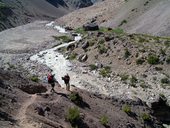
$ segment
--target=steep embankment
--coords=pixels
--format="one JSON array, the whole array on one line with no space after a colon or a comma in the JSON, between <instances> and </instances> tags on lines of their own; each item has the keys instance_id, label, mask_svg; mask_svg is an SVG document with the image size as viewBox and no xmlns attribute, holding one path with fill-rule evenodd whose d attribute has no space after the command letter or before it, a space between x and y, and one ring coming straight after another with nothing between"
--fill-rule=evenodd
<instances>
[{"instance_id":1,"label":"steep embankment","mask_svg":"<svg viewBox=\"0 0 170 128\"><path fill-rule=\"evenodd\" d=\"M75 0L71 1L67 0L40 0L28 0L30 1L24 0L12 0L14 1L8 0L0 0L0 31L1 31L5 29L21 25L38 20L51 20L62 16L78 8L86 7L91 5L94 4L90 1L92 0Z\"/></svg>"},{"instance_id":2,"label":"steep embankment","mask_svg":"<svg viewBox=\"0 0 170 128\"><path fill-rule=\"evenodd\" d=\"M157 121L155 117L151 115L151 112L146 104L139 99L134 100L136 101L129 100L125 100L125 101L113 98L109 98L102 95L98 95L90 93L74 88L72 93L68 92L64 89L56 87L57 92L53 93L41 93L32 95L25 92L19 89L18 87L27 87L32 86L34 91L37 84L27 79L22 76L17 72L5 71L0 68L0 124L1 122L0 128L68 128L72 126L77 126L77 128L95 128L93 127L102 128L108 127L112 128L116 128L120 127L123 128L132 127L143 128L144 126L156 128L162 128L162 124ZM39 89L44 88L42 85ZM147 118L143 117L144 114Z\"/></svg>"},{"instance_id":3,"label":"steep embankment","mask_svg":"<svg viewBox=\"0 0 170 128\"><path fill-rule=\"evenodd\" d=\"M106 26L105 25L109 27L121 27L127 31L127 32L134 33L147 33L155 35L169 36L170 34L170 26L169 24L170 20L170 16L169 12L170 10L169 5L170 7L170 1L168 0L130 0L124 4L118 11L117 9L117 15L115 15L112 19L102 25Z\"/></svg>"},{"instance_id":4,"label":"steep embankment","mask_svg":"<svg viewBox=\"0 0 170 128\"><path fill-rule=\"evenodd\" d=\"M170 1L168 0L114 0L116 1L109 0L105 0L105 1L97 3L96 5L75 11L61 18L57 19L57 22L62 24L76 28L90 21L94 21L101 25L102 26L115 28L120 27L127 31L127 32L134 33L148 33L154 35L165 36L169 36L170 34L170 26L169 24L170 20L170 16L169 11Z\"/></svg>"}]
</instances>

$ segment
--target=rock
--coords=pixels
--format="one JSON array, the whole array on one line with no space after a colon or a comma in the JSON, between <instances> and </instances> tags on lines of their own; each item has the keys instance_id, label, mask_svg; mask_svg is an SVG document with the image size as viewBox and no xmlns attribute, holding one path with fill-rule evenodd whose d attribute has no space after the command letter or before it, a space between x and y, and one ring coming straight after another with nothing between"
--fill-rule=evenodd
<instances>
[{"instance_id":1,"label":"rock","mask_svg":"<svg viewBox=\"0 0 170 128\"><path fill-rule=\"evenodd\" d=\"M34 109L38 112L39 115L44 116L45 116L45 111L42 107L38 107Z\"/></svg>"},{"instance_id":2,"label":"rock","mask_svg":"<svg viewBox=\"0 0 170 128\"><path fill-rule=\"evenodd\" d=\"M72 31L74 29L72 27L68 26L66 26L65 29L69 31Z\"/></svg>"},{"instance_id":3,"label":"rock","mask_svg":"<svg viewBox=\"0 0 170 128\"><path fill-rule=\"evenodd\" d=\"M71 44L67 46L67 51L72 50L70 51L74 50L75 46L75 44Z\"/></svg>"},{"instance_id":4,"label":"rock","mask_svg":"<svg viewBox=\"0 0 170 128\"><path fill-rule=\"evenodd\" d=\"M83 25L84 30L87 31L94 31L99 30L99 26L95 23L89 23L85 25Z\"/></svg>"},{"instance_id":5,"label":"rock","mask_svg":"<svg viewBox=\"0 0 170 128\"><path fill-rule=\"evenodd\" d=\"M105 41L109 41L114 39L114 36L106 35L105 37Z\"/></svg>"},{"instance_id":6,"label":"rock","mask_svg":"<svg viewBox=\"0 0 170 128\"><path fill-rule=\"evenodd\" d=\"M82 49L87 49L89 46L89 42L87 40L84 44L83 42Z\"/></svg>"},{"instance_id":7,"label":"rock","mask_svg":"<svg viewBox=\"0 0 170 128\"><path fill-rule=\"evenodd\" d=\"M157 119L164 123L170 123L170 106L168 106L166 97L164 95L160 95L158 99L156 99L158 100L152 103L151 104L151 109L153 110L153 114L156 118L157 116Z\"/></svg>"},{"instance_id":8,"label":"rock","mask_svg":"<svg viewBox=\"0 0 170 128\"><path fill-rule=\"evenodd\" d=\"M95 66L97 66L97 68L102 68L103 66L103 64L98 62L99 63L95 63Z\"/></svg>"},{"instance_id":9,"label":"rock","mask_svg":"<svg viewBox=\"0 0 170 128\"><path fill-rule=\"evenodd\" d=\"M102 35L104 35L104 33L102 32L98 32L96 36L99 37Z\"/></svg>"},{"instance_id":10,"label":"rock","mask_svg":"<svg viewBox=\"0 0 170 128\"><path fill-rule=\"evenodd\" d=\"M72 36L78 36L78 34L76 33L72 33Z\"/></svg>"},{"instance_id":11,"label":"rock","mask_svg":"<svg viewBox=\"0 0 170 128\"><path fill-rule=\"evenodd\" d=\"M88 58L87 54L81 54L78 58L79 61L81 62L85 62Z\"/></svg>"}]
</instances>

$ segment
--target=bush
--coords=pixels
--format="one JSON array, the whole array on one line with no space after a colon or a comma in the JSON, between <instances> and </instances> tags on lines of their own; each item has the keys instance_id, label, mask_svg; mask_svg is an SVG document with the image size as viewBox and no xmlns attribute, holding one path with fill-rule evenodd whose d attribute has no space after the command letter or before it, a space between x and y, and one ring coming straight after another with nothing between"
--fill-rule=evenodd
<instances>
[{"instance_id":1,"label":"bush","mask_svg":"<svg viewBox=\"0 0 170 128\"><path fill-rule=\"evenodd\" d=\"M73 60L76 59L77 54L75 53L73 53L69 55L69 60Z\"/></svg>"},{"instance_id":2,"label":"bush","mask_svg":"<svg viewBox=\"0 0 170 128\"><path fill-rule=\"evenodd\" d=\"M78 92L73 92L69 95L69 99L76 104L79 105L82 103L82 98L79 94Z\"/></svg>"},{"instance_id":3,"label":"bush","mask_svg":"<svg viewBox=\"0 0 170 128\"><path fill-rule=\"evenodd\" d=\"M132 75L131 79L130 77L131 86L136 87L136 85L135 85L137 82L137 78L136 77Z\"/></svg>"},{"instance_id":4,"label":"bush","mask_svg":"<svg viewBox=\"0 0 170 128\"><path fill-rule=\"evenodd\" d=\"M102 54L107 52L107 49L104 44L99 44L98 47L99 53Z\"/></svg>"},{"instance_id":5,"label":"bush","mask_svg":"<svg viewBox=\"0 0 170 128\"><path fill-rule=\"evenodd\" d=\"M58 40L62 40L64 42L69 42L74 40L70 37L68 36L53 36L54 39Z\"/></svg>"},{"instance_id":6,"label":"bush","mask_svg":"<svg viewBox=\"0 0 170 128\"><path fill-rule=\"evenodd\" d=\"M125 74L121 74L120 76L122 81L126 81L129 77L129 75Z\"/></svg>"},{"instance_id":7,"label":"bush","mask_svg":"<svg viewBox=\"0 0 170 128\"><path fill-rule=\"evenodd\" d=\"M143 64L145 61L144 59L140 58L136 60L136 64L139 65Z\"/></svg>"},{"instance_id":8,"label":"bush","mask_svg":"<svg viewBox=\"0 0 170 128\"><path fill-rule=\"evenodd\" d=\"M112 31L117 34L119 35L124 34L124 30L120 28L115 28L117 29L113 29Z\"/></svg>"},{"instance_id":9,"label":"bush","mask_svg":"<svg viewBox=\"0 0 170 128\"><path fill-rule=\"evenodd\" d=\"M122 25L127 23L127 20L123 20L119 25L119 27L122 26Z\"/></svg>"},{"instance_id":10,"label":"bush","mask_svg":"<svg viewBox=\"0 0 170 128\"><path fill-rule=\"evenodd\" d=\"M39 80L40 79L36 76L32 76L30 79L34 82L38 82Z\"/></svg>"},{"instance_id":11,"label":"bush","mask_svg":"<svg viewBox=\"0 0 170 128\"><path fill-rule=\"evenodd\" d=\"M154 65L154 64L158 64L159 62L159 57L158 57L155 55L149 55L147 60L149 64Z\"/></svg>"},{"instance_id":12,"label":"bush","mask_svg":"<svg viewBox=\"0 0 170 128\"><path fill-rule=\"evenodd\" d=\"M77 107L72 107L74 108L69 108L68 112L66 116L66 119L73 125L75 125L80 119L80 113Z\"/></svg>"},{"instance_id":13,"label":"bush","mask_svg":"<svg viewBox=\"0 0 170 128\"><path fill-rule=\"evenodd\" d=\"M162 84L168 84L170 82L168 78L162 78L161 81Z\"/></svg>"},{"instance_id":14,"label":"bush","mask_svg":"<svg viewBox=\"0 0 170 128\"><path fill-rule=\"evenodd\" d=\"M101 75L104 77L109 77L111 72L111 68L107 66L107 67L102 68L99 73Z\"/></svg>"},{"instance_id":15,"label":"bush","mask_svg":"<svg viewBox=\"0 0 170 128\"><path fill-rule=\"evenodd\" d=\"M130 106L126 105L124 106L123 107L123 111L128 114L132 113Z\"/></svg>"},{"instance_id":16,"label":"bush","mask_svg":"<svg viewBox=\"0 0 170 128\"><path fill-rule=\"evenodd\" d=\"M151 121L151 118L149 114L145 113L144 112L141 116L144 122L145 121Z\"/></svg>"},{"instance_id":17,"label":"bush","mask_svg":"<svg viewBox=\"0 0 170 128\"><path fill-rule=\"evenodd\" d=\"M128 58L131 54L127 48L125 49L124 58Z\"/></svg>"},{"instance_id":18,"label":"bush","mask_svg":"<svg viewBox=\"0 0 170 128\"><path fill-rule=\"evenodd\" d=\"M169 64L170 64L170 55L168 58L167 56L166 63Z\"/></svg>"},{"instance_id":19,"label":"bush","mask_svg":"<svg viewBox=\"0 0 170 128\"><path fill-rule=\"evenodd\" d=\"M108 122L108 117L106 116L102 116L100 119L100 123L105 126L107 126Z\"/></svg>"},{"instance_id":20,"label":"bush","mask_svg":"<svg viewBox=\"0 0 170 128\"><path fill-rule=\"evenodd\" d=\"M91 71L96 70L99 68L94 64L90 64L92 65L89 65Z\"/></svg>"}]
</instances>

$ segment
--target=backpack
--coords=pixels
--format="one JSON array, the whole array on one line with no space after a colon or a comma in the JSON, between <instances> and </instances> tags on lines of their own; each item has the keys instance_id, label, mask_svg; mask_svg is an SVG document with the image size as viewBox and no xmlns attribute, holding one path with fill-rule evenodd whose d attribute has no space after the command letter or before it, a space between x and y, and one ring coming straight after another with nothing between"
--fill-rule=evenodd
<instances>
[{"instance_id":1,"label":"backpack","mask_svg":"<svg viewBox=\"0 0 170 128\"><path fill-rule=\"evenodd\" d=\"M53 77L50 73L47 78L48 78L48 83L52 83L53 81Z\"/></svg>"}]
</instances>

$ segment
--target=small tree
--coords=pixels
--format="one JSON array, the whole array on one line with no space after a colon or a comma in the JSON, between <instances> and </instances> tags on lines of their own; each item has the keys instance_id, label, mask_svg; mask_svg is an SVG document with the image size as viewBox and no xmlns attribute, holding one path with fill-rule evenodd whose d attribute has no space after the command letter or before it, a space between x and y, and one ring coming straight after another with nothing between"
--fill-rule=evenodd
<instances>
[{"instance_id":1,"label":"small tree","mask_svg":"<svg viewBox=\"0 0 170 128\"><path fill-rule=\"evenodd\" d=\"M149 55L147 60L149 64L154 65L154 64L158 64L159 62L159 57L158 57L155 55Z\"/></svg>"}]
</instances>

